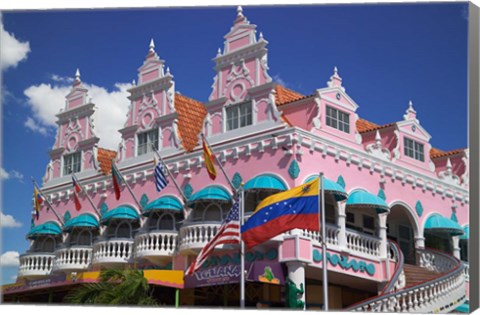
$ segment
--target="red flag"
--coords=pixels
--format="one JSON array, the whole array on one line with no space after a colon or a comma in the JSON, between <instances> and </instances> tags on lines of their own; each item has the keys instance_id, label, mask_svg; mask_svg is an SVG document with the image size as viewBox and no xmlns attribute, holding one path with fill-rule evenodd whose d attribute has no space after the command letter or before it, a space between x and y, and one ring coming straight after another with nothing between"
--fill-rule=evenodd
<instances>
[{"instance_id":1,"label":"red flag","mask_svg":"<svg viewBox=\"0 0 480 315\"><path fill-rule=\"evenodd\" d=\"M124 182L123 181L121 176L112 161L112 169L111 174L112 172L112 178L113 186L115 194L116 200L119 200L121 194L120 187L120 183Z\"/></svg>"},{"instance_id":2,"label":"red flag","mask_svg":"<svg viewBox=\"0 0 480 315\"><path fill-rule=\"evenodd\" d=\"M75 177L72 176L72 180L73 186L76 192L78 193L82 191L82 189L80 185L76 180Z\"/></svg>"},{"instance_id":3,"label":"red flag","mask_svg":"<svg viewBox=\"0 0 480 315\"><path fill-rule=\"evenodd\" d=\"M74 194L75 209L78 211L81 209L81 204L77 194L75 190L73 194Z\"/></svg>"},{"instance_id":4,"label":"red flag","mask_svg":"<svg viewBox=\"0 0 480 315\"><path fill-rule=\"evenodd\" d=\"M78 193L83 190L82 189L78 182L76 180L74 176L72 176L72 183L74 190L73 192L74 196L75 209L78 211L81 209L81 204L78 195Z\"/></svg>"}]
</instances>

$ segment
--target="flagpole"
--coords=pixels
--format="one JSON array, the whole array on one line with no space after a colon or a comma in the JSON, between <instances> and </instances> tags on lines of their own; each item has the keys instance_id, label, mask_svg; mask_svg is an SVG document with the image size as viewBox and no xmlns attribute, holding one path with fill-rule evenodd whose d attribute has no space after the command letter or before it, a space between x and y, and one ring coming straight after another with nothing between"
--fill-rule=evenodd
<instances>
[{"instance_id":1,"label":"flagpole","mask_svg":"<svg viewBox=\"0 0 480 315\"><path fill-rule=\"evenodd\" d=\"M319 175L320 194L319 203L321 220L320 225L321 223L322 251L323 287L324 311L329 311L328 298L328 290L327 255L326 240L325 211L324 188L324 184L323 180L324 176L322 171Z\"/></svg>"},{"instance_id":2,"label":"flagpole","mask_svg":"<svg viewBox=\"0 0 480 315\"><path fill-rule=\"evenodd\" d=\"M181 189L173 176L169 170L168 167L164 161L161 156L158 152L157 149L153 143L152 142L152 147L156 155L159 159L163 165L169 176L172 180L179 193L182 197L184 201L185 205L187 201L188 200Z\"/></svg>"},{"instance_id":3,"label":"flagpole","mask_svg":"<svg viewBox=\"0 0 480 315\"><path fill-rule=\"evenodd\" d=\"M222 165L218 159L215 153L213 155L223 174L227 180L232 189L234 193L238 193L238 189L236 188L235 187L230 179L227 175ZM212 148L211 147L203 133L201 133L201 136L205 142L212 152L213 152Z\"/></svg>"},{"instance_id":4,"label":"flagpole","mask_svg":"<svg viewBox=\"0 0 480 315\"><path fill-rule=\"evenodd\" d=\"M72 176L75 180L75 181L80 187L82 191L87 198L89 202L100 219L101 217L101 215L97 208L94 204L93 202L87 193L84 189L80 182L76 176L74 172L72 172Z\"/></svg>"},{"instance_id":5,"label":"flagpole","mask_svg":"<svg viewBox=\"0 0 480 315\"><path fill-rule=\"evenodd\" d=\"M126 184L125 185L132 196L134 200L139 207L140 211L143 211L143 208L134 194L124 176L120 172L118 168L116 166L114 162L114 160L112 160L113 166L116 170L118 174L122 177L122 181Z\"/></svg>"},{"instance_id":6,"label":"flagpole","mask_svg":"<svg viewBox=\"0 0 480 315\"><path fill-rule=\"evenodd\" d=\"M48 205L52 210L57 218L61 224L63 227L64 225L64 221L60 218L58 214L53 207L48 199L49 198L46 198L44 194L37 184L33 177L31 177L31 180L34 185L34 186L46 202ZM37 196L34 197L37 198Z\"/></svg>"},{"instance_id":7,"label":"flagpole","mask_svg":"<svg viewBox=\"0 0 480 315\"><path fill-rule=\"evenodd\" d=\"M241 234L241 227L244 223L244 198L245 192L243 186L244 185L241 185L239 193L240 193L240 226L239 230L240 238L240 251L241 249L240 258L240 308L243 309L245 308L245 245L242 239Z\"/></svg>"}]
</instances>

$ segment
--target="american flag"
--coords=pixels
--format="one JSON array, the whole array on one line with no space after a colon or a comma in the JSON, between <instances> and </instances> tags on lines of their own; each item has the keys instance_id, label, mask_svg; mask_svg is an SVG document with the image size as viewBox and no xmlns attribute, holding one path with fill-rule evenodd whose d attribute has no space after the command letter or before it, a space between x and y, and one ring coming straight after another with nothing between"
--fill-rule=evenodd
<instances>
[{"instance_id":1,"label":"american flag","mask_svg":"<svg viewBox=\"0 0 480 315\"><path fill-rule=\"evenodd\" d=\"M154 172L154 175L156 187L157 191L159 192L164 188L167 186L168 182L165 175L163 166L161 161L159 161L156 165Z\"/></svg>"},{"instance_id":2,"label":"american flag","mask_svg":"<svg viewBox=\"0 0 480 315\"><path fill-rule=\"evenodd\" d=\"M216 246L223 244L236 244L240 243L240 235L239 204L239 200L237 199L231 209L229 213L220 227L216 234L210 242L206 244L197 257L186 271L186 275L190 275L197 271L202 265L211 253L212 253Z\"/></svg>"}]
</instances>

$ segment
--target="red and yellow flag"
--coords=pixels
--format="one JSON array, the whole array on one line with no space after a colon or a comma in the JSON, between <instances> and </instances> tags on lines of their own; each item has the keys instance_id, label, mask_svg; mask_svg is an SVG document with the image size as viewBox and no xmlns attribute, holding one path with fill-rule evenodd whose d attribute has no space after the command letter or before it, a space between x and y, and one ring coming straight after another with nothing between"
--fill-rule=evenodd
<instances>
[{"instance_id":1,"label":"red and yellow flag","mask_svg":"<svg viewBox=\"0 0 480 315\"><path fill-rule=\"evenodd\" d=\"M207 144L204 139L202 139L203 147L203 156L205 161L205 165L210 178L213 180L216 178L217 174L216 169L214 163L215 157Z\"/></svg>"}]
</instances>

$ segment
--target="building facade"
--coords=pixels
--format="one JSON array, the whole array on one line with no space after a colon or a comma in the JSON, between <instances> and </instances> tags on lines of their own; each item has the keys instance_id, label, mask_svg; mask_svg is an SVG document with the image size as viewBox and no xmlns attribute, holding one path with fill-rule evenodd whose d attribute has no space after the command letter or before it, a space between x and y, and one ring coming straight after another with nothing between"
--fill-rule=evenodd
<instances>
[{"instance_id":1,"label":"building facade","mask_svg":"<svg viewBox=\"0 0 480 315\"><path fill-rule=\"evenodd\" d=\"M349 96L336 67L326 85L305 96L273 82L269 74L267 41L238 7L236 19L225 37L224 47L214 59L216 73L208 101L203 103L176 92L173 76L158 55L152 40L144 62L138 70L138 81L129 91L130 106L124 126L118 126L122 139L116 152L98 147L93 117L95 106L83 85L78 70L63 111L57 114L58 129L41 188L55 212L45 201L27 237L31 243L30 250L21 256L17 284L4 289L4 299L27 301L32 292L55 286L64 291L74 283L94 281L98 270L133 266L144 269L152 285L178 290L177 305L238 306L239 246L219 246L196 275L183 277L183 273L201 249L212 239L232 205L236 188L245 190L245 214L248 219L260 201L269 195L295 187L324 174L326 191L326 233L329 304L331 310L350 309L385 311L448 312L460 307L468 298L468 226L469 194L468 149L445 151L430 146L430 135L422 126L412 103L406 104L406 113L396 122L380 126L357 115L358 104ZM247 253L247 306L272 307L286 306L286 287L298 293L297 299L304 302L307 310L323 307L321 239L317 231L293 230L277 236ZM201 134L207 139L234 186L221 174L210 180L204 165ZM183 193L178 191L172 181L158 194L153 183L155 147ZM115 197L111 174L112 162L125 178L119 199ZM85 191L79 194L81 209L77 211L74 202L73 173ZM347 199L336 198L335 189L343 191Z\"/></svg>"}]
</instances>

